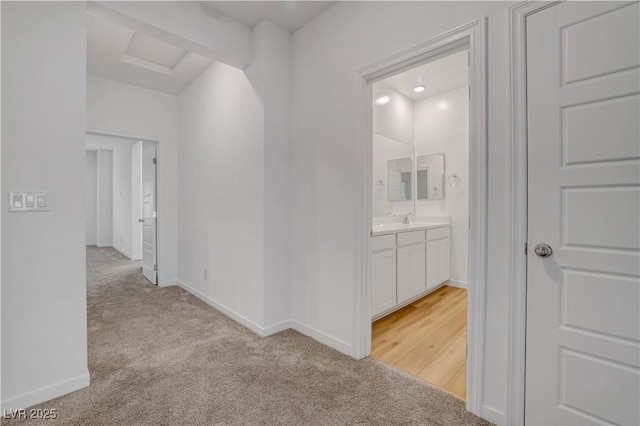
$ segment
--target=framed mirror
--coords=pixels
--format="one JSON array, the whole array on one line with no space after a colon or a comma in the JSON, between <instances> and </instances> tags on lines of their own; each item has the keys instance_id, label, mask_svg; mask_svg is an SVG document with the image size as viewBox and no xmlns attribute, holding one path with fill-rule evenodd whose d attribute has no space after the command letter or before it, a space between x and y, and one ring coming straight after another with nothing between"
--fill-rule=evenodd
<instances>
[{"instance_id":1,"label":"framed mirror","mask_svg":"<svg viewBox=\"0 0 640 426\"><path fill-rule=\"evenodd\" d=\"M388 201L401 201L412 200L412 173L413 163L412 158L402 158L398 159L388 160Z\"/></svg>"},{"instance_id":2,"label":"framed mirror","mask_svg":"<svg viewBox=\"0 0 640 426\"><path fill-rule=\"evenodd\" d=\"M444 153L438 153L434 154L416 156L417 178L417 200L442 200L445 196L444 190L445 186L445 157Z\"/></svg>"}]
</instances>

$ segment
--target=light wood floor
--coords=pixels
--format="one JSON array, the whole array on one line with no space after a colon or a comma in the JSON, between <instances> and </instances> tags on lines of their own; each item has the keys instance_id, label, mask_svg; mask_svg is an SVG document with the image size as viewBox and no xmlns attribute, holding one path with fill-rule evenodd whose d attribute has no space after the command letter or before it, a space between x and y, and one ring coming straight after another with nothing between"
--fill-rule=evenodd
<instances>
[{"instance_id":1,"label":"light wood floor","mask_svg":"<svg viewBox=\"0 0 640 426\"><path fill-rule=\"evenodd\" d=\"M466 322L467 312L467 293L465 289L444 286L434 292L399 310L373 323L372 328L372 357L377 360L418 378L465 401Z\"/></svg>"}]
</instances>

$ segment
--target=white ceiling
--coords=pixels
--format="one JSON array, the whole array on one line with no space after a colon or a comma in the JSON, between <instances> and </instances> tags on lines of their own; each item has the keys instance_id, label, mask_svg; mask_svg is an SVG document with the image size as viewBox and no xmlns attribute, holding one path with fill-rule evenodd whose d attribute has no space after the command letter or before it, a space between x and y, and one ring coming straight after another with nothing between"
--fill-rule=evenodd
<instances>
[{"instance_id":1,"label":"white ceiling","mask_svg":"<svg viewBox=\"0 0 640 426\"><path fill-rule=\"evenodd\" d=\"M468 54L466 50L445 57L388 78L381 81L385 85L414 101L456 89L468 86ZM426 88L423 92L417 93L413 90L417 85L422 85Z\"/></svg>"},{"instance_id":2,"label":"white ceiling","mask_svg":"<svg viewBox=\"0 0 640 426\"><path fill-rule=\"evenodd\" d=\"M264 19L268 20L292 32L296 31L314 18L322 13L336 3L336 1L202 1L201 3L206 6L214 9L250 27L254 26Z\"/></svg>"},{"instance_id":3,"label":"white ceiling","mask_svg":"<svg viewBox=\"0 0 640 426\"><path fill-rule=\"evenodd\" d=\"M140 32L135 29L110 20L100 14L88 13L87 18L87 73L94 75L172 94L178 94L214 62L211 59ZM204 10L224 14L248 26L252 27L265 18L293 32L336 3L331 1L203 1Z\"/></svg>"},{"instance_id":4,"label":"white ceiling","mask_svg":"<svg viewBox=\"0 0 640 426\"><path fill-rule=\"evenodd\" d=\"M125 27L101 17L87 14L87 73L151 89L174 94L179 93L208 67L212 64L213 60Z\"/></svg>"}]
</instances>

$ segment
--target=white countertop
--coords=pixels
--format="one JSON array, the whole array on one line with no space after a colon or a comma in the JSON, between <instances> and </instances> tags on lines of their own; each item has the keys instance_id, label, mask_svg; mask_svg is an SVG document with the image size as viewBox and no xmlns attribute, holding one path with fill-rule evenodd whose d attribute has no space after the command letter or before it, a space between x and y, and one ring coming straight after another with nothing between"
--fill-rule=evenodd
<instances>
[{"instance_id":1,"label":"white countertop","mask_svg":"<svg viewBox=\"0 0 640 426\"><path fill-rule=\"evenodd\" d=\"M371 235L376 236L392 234L403 232L407 232L417 230L431 229L435 228L450 227L450 223L443 222L441 223L421 223L416 222L408 224L379 224L372 227Z\"/></svg>"}]
</instances>

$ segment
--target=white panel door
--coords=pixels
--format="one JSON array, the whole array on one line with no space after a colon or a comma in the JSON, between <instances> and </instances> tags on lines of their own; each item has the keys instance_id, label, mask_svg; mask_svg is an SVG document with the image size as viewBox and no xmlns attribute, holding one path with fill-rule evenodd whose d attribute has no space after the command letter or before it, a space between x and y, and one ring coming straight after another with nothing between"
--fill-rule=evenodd
<instances>
[{"instance_id":1,"label":"white panel door","mask_svg":"<svg viewBox=\"0 0 640 426\"><path fill-rule=\"evenodd\" d=\"M397 249L397 303L400 304L410 299L414 296L425 291L426 287L425 270L426 257L425 244L421 243L405 247L401 247Z\"/></svg>"},{"instance_id":2,"label":"white panel door","mask_svg":"<svg viewBox=\"0 0 640 426\"><path fill-rule=\"evenodd\" d=\"M143 237L142 246L143 275L153 284L157 284L157 262L156 239L156 144L152 142L143 142L142 157L142 234Z\"/></svg>"},{"instance_id":3,"label":"white panel door","mask_svg":"<svg viewBox=\"0 0 640 426\"><path fill-rule=\"evenodd\" d=\"M372 298L372 311L374 316L396 305L396 250L392 249L372 254L373 293Z\"/></svg>"},{"instance_id":4,"label":"white panel door","mask_svg":"<svg viewBox=\"0 0 640 426\"><path fill-rule=\"evenodd\" d=\"M527 20L528 171L527 335L526 340L526 423L540 425L639 424L640 296L640 203L639 66L640 40L638 3L589 2L566 2L531 15Z\"/></svg>"}]
</instances>

